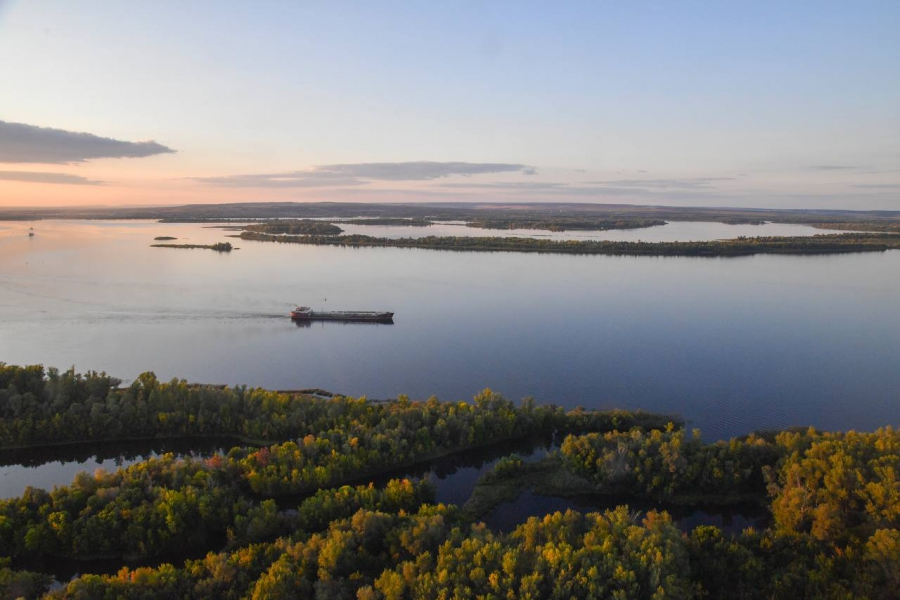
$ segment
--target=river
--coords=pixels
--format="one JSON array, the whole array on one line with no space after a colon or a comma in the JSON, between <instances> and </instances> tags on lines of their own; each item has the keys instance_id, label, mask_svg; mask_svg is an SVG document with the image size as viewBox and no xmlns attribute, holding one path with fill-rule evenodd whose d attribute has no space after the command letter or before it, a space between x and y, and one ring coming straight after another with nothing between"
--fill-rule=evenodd
<instances>
[{"instance_id":1,"label":"river","mask_svg":"<svg viewBox=\"0 0 900 600\"><path fill-rule=\"evenodd\" d=\"M99 221L40 221L32 223L0 223L0 362L105 370L127 381L150 369L163 379L178 377L197 382L258 385L278 389L318 388L381 399L407 394L414 398L468 399L487 386L514 400L527 396L569 407L646 409L680 414L712 440L755 430L810 425L826 429L870 429L899 422L900 357L900 252L815 256L755 256L735 258L632 257L446 252L416 249L321 247L245 241L224 237L232 232L193 224ZM768 235L787 226L793 235L822 232L803 226L675 223L660 227L595 235L661 236L667 227L681 228L680 239L723 237L723 233ZM390 310L396 313L393 325L319 323L299 328L286 317L295 302L333 310ZM150 247L155 236L177 236L177 243L210 243L229 240L241 249L228 253Z\"/></svg>"}]
</instances>

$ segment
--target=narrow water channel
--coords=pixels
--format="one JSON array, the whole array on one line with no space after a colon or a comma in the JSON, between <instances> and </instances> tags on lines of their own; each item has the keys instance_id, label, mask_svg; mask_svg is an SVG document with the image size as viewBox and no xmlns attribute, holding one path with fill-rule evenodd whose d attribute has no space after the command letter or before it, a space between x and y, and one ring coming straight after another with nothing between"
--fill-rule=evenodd
<instances>
[{"instance_id":1,"label":"narrow water channel","mask_svg":"<svg viewBox=\"0 0 900 600\"><path fill-rule=\"evenodd\" d=\"M181 439L68 445L37 449L0 451L0 497L7 498L20 496L27 485L52 490L54 486L68 485L79 471L92 472L98 468L110 471L168 453L181 457L204 458L223 452L240 443L230 438ZM715 525L728 532L738 532L748 527L765 527L770 516L765 508L754 504L728 506L697 506L687 507L659 504L622 496L578 496L565 498L539 495L527 490L514 501L500 504L482 519L493 531L507 533L531 517L572 509L583 513L599 511L626 504L639 515L651 509L666 510L682 530L689 531L700 525ZM361 484L371 481L380 487L393 478L425 479L435 486L435 502L462 506L471 496L479 478L488 471L503 457L515 453L527 461L539 460L555 447L550 438L506 442L387 472L375 478L362 479L352 483ZM57 586L83 573L112 574L123 568L154 567L167 562L180 567L185 560L204 557L207 552L221 550L212 547L190 555L161 556L135 561L116 559L85 560L53 558L16 559L14 567L49 573L55 577ZM291 511L308 495L276 498L282 510Z\"/></svg>"}]
</instances>

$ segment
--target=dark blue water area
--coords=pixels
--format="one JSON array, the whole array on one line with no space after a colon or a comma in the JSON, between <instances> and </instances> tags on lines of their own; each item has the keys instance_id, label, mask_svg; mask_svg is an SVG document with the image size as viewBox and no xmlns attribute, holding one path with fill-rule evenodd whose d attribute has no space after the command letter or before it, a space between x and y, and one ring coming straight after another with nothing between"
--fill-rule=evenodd
<instances>
[{"instance_id":1,"label":"dark blue water area","mask_svg":"<svg viewBox=\"0 0 900 600\"><path fill-rule=\"evenodd\" d=\"M666 511L681 530L688 532L701 525L716 526L729 533L738 533L748 528L762 529L770 524L771 516L765 508L756 504L745 504L726 506L687 507L647 502L633 497L613 496L587 496L561 497L540 495L527 490L514 501L500 504L484 517L484 522L493 530L505 533L512 531L531 517L541 517L548 514L573 510L582 513L600 512L625 505L639 518L649 510Z\"/></svg>"},{"instance_id":2,"label":"dark blue water area","mask_svg":"<svg viewBox=\"0 0 900 600\"><path fill-rule=\"evenodd\" d=\"M554 444L551 439L535 438L535 439L498 443L482 448L461 452L452 456L424 462L413 466L391 470L373 479L362 479L359 483L372 481L377 485L383 485L393 478L408 478L427 481L434 487L436 503L451 504L462 506L468 501L479 478L493 467L501 458L514 454L523 458L527 461L533 461L544 457Z\"/></svg>"},{"instance_id":3,"label":"dark blue water area","mask_svg":"<svg viewBox=\"0 0 900 600\"><path fill-rule=\"evenodd\" d=\"M235 445L245 445L231 438L223 437L165 439L67 444L33 449L9 450L0 450L0 500L21 496L26 486L52 491L55 486L69 485L80 471L93 474L98 470L109 472L166 454L172 454L177 458L207 458L213 454L225 452Z\"/></svg>"},{"instance_id":4,"label":"dark blue water area","mask_svg":"<svg viewBox=\"0 0 900 600\"><path fill-rule=\"evenodd\" d=\"M515 501L502 503L484 517L483 521L493 530L507 534L531 517L541 517L559 511L574 510L582 513L599 512L625 505L638 516L651 510L668 512L678 527L688 532L701 525L713 525L733 534L750 527L760 529L769 526L771 518L767 509L759 504L747 503L723 506L713 505L688 507L644 500L633 496L615 495L578 495L570 497L545 496L526 490ZM531 463L544 458L554 447L553 440L537 439L523 442L501 444L422 464L413 469L398 470L380 477L375 482L382 485L391 478L400 476L426 480L435 487L435 502L462 506L469 500L480 477L492 469L501 458L514 454Z\"/></svg>"},{"instance_id":5,"label":"dark blue water area","mask_svg":"<svg viewBox=\"0 0 900 600\"><path fill-rule=\"evenodd\" d=\"M459 466L453 465L451 460L445 467L432 468L426 475L427 480L435 486L436 502L447 504L464 505L471 496L478 479L493 467L500 458L514 453L523 457L528 461L536 460L546 455L549 450L549 445L539 443L530 447L522 445L493 450L484 453L482 459L463 463Z\"/></svg>"}]
</instances>

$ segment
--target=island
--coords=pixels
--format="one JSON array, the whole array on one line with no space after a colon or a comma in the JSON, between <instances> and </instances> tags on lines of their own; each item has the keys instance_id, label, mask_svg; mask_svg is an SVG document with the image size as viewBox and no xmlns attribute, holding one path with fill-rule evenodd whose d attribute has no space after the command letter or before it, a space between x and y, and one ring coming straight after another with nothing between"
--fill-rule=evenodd
<instances>
[{"instance_id":1,"label":"island","mask_svg":"<svg viewBox=\"0 0 900 600\"><path fill-rule=\"evenodd\" d=\"M631 256L686 256L709 257L742 256L757 254L822 254L883 251L900 248L900 235L885 233L850 233L826 235L782 237L742 237L726 240L687 242L653 242L591 241L574 240L558 241L540 238L501 237L431 236L416 238L380 238L362 235L318 236L296 236L268 233L266 224L258 224L254 230L241 232L240 238L245 240L333 246L414 248L437 250L491 252L498 251Z\"/></svg>"},{"instance_id":2,"label":"island","mask_svg":"<svg viewBox=\"0 0 900 600\"><path fill-rule=\"evenodd\" d=\"M104 373L0 364L0 448L40 448L91 441L232 436L235 447L206 458L165 454L113 472L82 473L53 491L31 488L0 505L0 591L6 596L62 598L216 597L229 598L321 597L357 598L522 597L747 597L890 597L900 568L900 508L896 475L900 467L900 433L889 427L872 432L821 432L810 427L754 434L710 443L677 416L615 410L567 410L526 399L516 404L487 389L468 402L398 398L386 401L161 380L148 371L128 385ZM453 460L473 451L495 453L468 501L461 506L437 503L433 485L411 474L434 460ZM682 523L668 511L673 506L715 507L749 502L768 515L742 531ZM560 497L576 496L598 508L547 512L536 505L508 530L488 528L481 517L520 500L525 493ZM50 589L52 564L79 562L78 574ZM508 444L540 439L548 451L530 459L509 450ZM121 564L91 575L94 566Z\"/></svg>"},{"instance_id":3,"label":"island","mask_svg":"<svg viewBox=\"0 0 900 600\"><path fill-rule=\"evenodd\" d=\"M150 247L159 248L193 249L207 249L219 252L231 252L234 248L230 242L220 242L210 245L188 244L154 244Z\"/></svg>"},{"instance_id":4,"label":"island","mask_svg":"<svg viewBox=\"0 0 900 600\"><path fill-rule=\"evenodd\" d=\"M312 220L270 220L263 223L246 225L241 228L253 232L263 232L271 234L300 235L336 235L344 232L341 228L328 222Z\"/></svg>"}]
</instances>

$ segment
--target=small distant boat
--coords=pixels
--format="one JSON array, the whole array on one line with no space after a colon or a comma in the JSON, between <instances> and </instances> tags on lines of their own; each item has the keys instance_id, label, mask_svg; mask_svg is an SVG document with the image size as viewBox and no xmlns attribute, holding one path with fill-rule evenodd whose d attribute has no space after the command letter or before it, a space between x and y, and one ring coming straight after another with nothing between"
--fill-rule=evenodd
<instances>
[{"instance_id":1,"label":"small distant boat","mask_svg":"<svg viewBox=\"0 0 900 600\"><path fill-rule=\"evenodd\" d=\"M29 237L34 237L35 235L36 234L32 231L31 231L28 233Z\"/></svg>"},{"instance_id":2,"label":"small distant boat","mask_svg":"<svg viewBox=\"0 0 900 600\"><path fill-rule=\"evenodd\" d=\"M290 314L292 320L301 321L332 321L355 322L373 322L388 323L392 322L394 312L366 311L313 311L310 307L302 306L297 306Z\"/></svg>"}]
</instances>

